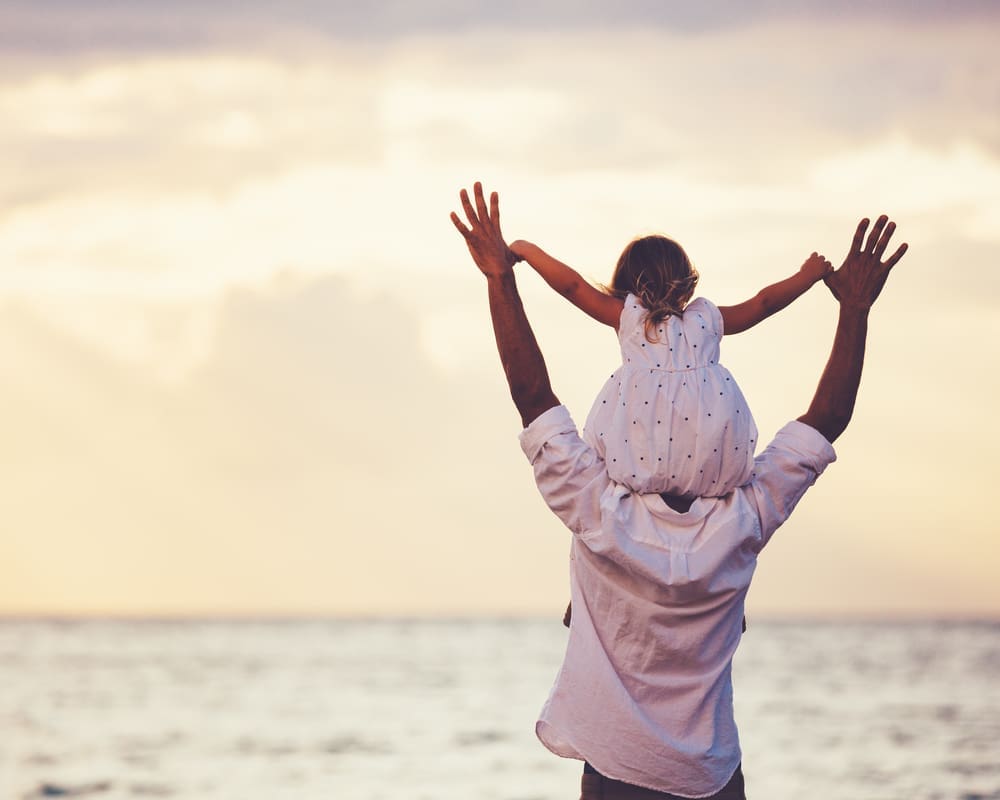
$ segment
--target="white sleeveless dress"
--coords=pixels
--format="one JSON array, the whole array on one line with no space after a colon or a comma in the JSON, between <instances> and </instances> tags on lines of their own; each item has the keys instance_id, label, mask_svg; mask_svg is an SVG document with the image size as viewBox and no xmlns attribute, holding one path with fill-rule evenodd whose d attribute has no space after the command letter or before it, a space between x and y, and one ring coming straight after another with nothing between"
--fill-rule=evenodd
<instances>
[{"instance_id":1,"label":"white sleeveless dress","mask_svg":"<svg viewBox=\"0 0 1000 800\"><path fill-rule=\"evenodd\" d=\"M646 310L634 295L625 299L618 332L623 362L602 388L586 421L583 438L605 459L610 478L638 493L668 493L686 497L721 496L746 483L751 476L757 432L751 412L734 378L719 362L719 348L724 326L718 307L702 297L691 301L681 315L672 315L656 326L657 342L647 341L644 324Z\"/></svg>"}]
</instances>

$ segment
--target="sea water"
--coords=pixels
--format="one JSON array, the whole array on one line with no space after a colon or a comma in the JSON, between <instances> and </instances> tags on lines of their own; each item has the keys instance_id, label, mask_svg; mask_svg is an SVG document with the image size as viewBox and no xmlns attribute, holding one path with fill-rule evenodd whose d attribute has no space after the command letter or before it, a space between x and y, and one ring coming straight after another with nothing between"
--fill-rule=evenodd
<instances>
[{"instance_id":1,"label":"sea water","mask_svg":"<svg viewBox=\"0 0 1000 800\"><path fill-rule=\"evenodd\" d=\"M545 620L460 620L112 621L9 620L0 622L0 800L70 797L107 800L123 798L409 800L573 800L578 797L580 764L550 755L533 735L534 722L558 668L567 636L556 615ZM752 621L735 663L736 712L742 738L748 797L769 800L811 797L826 800L1000 800L1000 623L917 622L897 623Z\"/></svg>"}]
</instances>

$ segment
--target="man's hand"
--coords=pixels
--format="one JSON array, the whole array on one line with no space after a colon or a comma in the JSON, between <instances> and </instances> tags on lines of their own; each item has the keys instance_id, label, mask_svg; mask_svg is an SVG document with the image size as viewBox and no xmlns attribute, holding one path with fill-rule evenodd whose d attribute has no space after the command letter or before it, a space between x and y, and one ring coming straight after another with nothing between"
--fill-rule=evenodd
<instances>
[{"instance_id":1,"label":"man's hand","mask_svg":"<svg viewBox=\"0 0 1000 800\"><path fill-rule=\"evenodd\" d=\"M843 433L852 418L863 367L868 327L868 311L881 292L890 271L906 251L908 245L902 244L884 263L881 259L896 226L884 215L879 217L862 248L869 220L864 218L859 224L850 249L841 267L823 279L840 304L838 324L831 353L807 413L798 420L811 426L832 443Z\"/></svg>"},{"instance_id":2,"label":"man's hand","mask_svg":"<svg viewBox=\"0 0 1000 800\"><path fill-rule=\"evenodd\" d=\"M466 241L470 254L479 268L487 277L490 312L498 350L512 396L525 427L547 410L560 404L552 391L544 360L527 318L517 289L513 266L518 257L509 250L500 229L497 193L492 193L488 211L480 181L474 184L475 209L464 189L459 196L469 223L468 228L453 211L450 218Z\"/></svg>"},{"instance_id":3,"label":"man's hand","mask_svg":"<svg viewBox=\"0 0 1000 800\"><path fill-rule=\"evenodd\" d=\"M881 292L890 271L907 250L908 245L904 243L885 261L881 260L896 226L883 214L876 221L863 248L864 236L869 224L869 219L860 220L851 247L841 267L824 278L825 283L841 305L868 310Z\"/></svg>"},{"instance_id":4,"label":"man's hand","mask_svg":"<svg viewBox=\"0 0 1000 800\"><path fill-rule=\"evenodd\" d=\"M491 193L489 210L487 208L481 183L477 181L474 185L475 209L470 201L467 191L463 189L460 193L461 202L470 226L468 228L454 211L450 215L452 222L465 239L471 256L481 271L488 276L499 276L511 271L517 257L511 252L503 238L500 226L498 196L496 192Z\"/></svg>"}]
</instances>

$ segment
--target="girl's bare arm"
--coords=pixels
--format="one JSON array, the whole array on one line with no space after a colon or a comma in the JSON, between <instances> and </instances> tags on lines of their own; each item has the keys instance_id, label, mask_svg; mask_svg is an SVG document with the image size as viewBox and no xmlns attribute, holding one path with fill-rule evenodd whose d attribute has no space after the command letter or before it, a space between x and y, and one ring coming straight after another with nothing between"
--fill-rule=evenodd
<instances>
[{"instance_id":1,"label":"girl's bare arm","mask_svg":"<svg viewBox=\"0 0 1000 800\"><path fill-rule=\"evenodd\" d=\"M510 245L510 249L518 258L526 261L552 288L594 319L617 329L619 324L624 302L603 292L588 282L576 271L564 263L552 257L536 245L519 239Z\"/></svg>"},{"instance_id":2,"label":"girl's bare arm","mask_svg":"<svg viewBox=\"0 0 1000 800\"><path fill-rule=\"evenodd\" d=\"M823 257L814 252L803 264L799 271L788 278L766 287L751 299L737 305L719 308L724 324L724 334L734 334L747 330L778 311L784 308L832 271L832 264Z\"/></svg>"}]
</instances>

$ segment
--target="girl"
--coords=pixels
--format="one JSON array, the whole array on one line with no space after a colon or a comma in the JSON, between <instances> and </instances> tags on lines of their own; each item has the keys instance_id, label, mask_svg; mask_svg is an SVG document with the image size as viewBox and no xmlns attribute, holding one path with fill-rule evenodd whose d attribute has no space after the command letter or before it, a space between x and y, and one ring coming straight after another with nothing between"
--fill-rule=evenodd
<instances>
[{"instance_id":1,"label":"girl","mask_svg":"<svg viewBox=\"0 0 1000 800\"><path fill-rule=\"evenodd\" d=\"M691 299L699 277L680 244L659 235L635 239L622 251L609 286L599 289L586 282L577 272L528 241L519 240L509 245L517 260L526 260L553 288L595 319L617 329L623 362L599 393L585 425L584 438L605 460L610 478L635 492L668 494L678 497L722 496L750 480L757 433L753 417L735 380L719 362L719 345L722 335L742 332L783 308L832 271L832 264L814 252L795 274L760 291L754 298L734 306L718 307L704 298Z\"/></svg>"}]
</instances>

